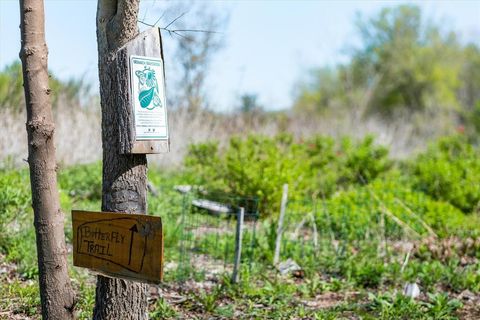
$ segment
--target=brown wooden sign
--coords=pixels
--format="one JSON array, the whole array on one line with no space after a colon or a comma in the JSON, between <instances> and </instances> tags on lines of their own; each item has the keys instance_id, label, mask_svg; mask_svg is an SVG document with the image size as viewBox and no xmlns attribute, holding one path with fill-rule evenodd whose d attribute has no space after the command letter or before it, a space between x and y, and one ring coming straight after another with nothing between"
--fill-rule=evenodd
<instances>
[{"instance_id":1,"label":"brown wooden sign","mask_svg":"<svg viewBox=\"0 0 480 320\"><path fill-rule=\"evenodd\" d=\"M112 276L147 282L159 283L163 275L163 238L161 217L137 214L102 212L72 211L73 237L73 260L75 266L89 268Z\"/></svg>"}]
</instances>

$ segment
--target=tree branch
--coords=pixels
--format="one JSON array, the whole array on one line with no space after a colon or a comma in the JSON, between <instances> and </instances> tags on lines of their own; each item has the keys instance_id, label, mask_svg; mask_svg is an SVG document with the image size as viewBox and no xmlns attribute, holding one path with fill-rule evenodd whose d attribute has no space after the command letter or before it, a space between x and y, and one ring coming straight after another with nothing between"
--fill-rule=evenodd
<instances>
[{"instance_id":1,"label":"tree branch","mask_svg":"<svg viewBox=\"0 0 480 320\"><path fill-rule=\"evenodd\" d=\"M183 38L188 40L192 40L192 39L186 36L181 34L181 32L207 33L216 34L221 34L221 32L209 30L195 29L170 29L169 27L178 20L184 16L187 12L184 12L178 16L164 27L158 27L162 30L168 31L167 32L172 36L172 34ZM163 18L164 14L162 14L157 20L154 24L152 24L148 23L143 20L138 20L138 22L144 25L151 27L155 27L159 21Z\"/></svg>"}]
</instances>

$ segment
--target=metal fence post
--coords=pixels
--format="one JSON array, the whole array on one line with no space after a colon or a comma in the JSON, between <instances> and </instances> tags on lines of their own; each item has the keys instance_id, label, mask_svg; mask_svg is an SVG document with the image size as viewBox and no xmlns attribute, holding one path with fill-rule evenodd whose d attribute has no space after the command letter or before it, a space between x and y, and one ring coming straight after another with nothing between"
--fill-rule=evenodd
<instances>
[{"instance_id":1,"label":"metal fence post","mask_svg":"<svg viewBox=\"0 0 480 320\"><path fill-rule=\"evenodd\" d=\"M232 276L232 281L233 283L237 283L239 279L239 272L241 261L242 241L244 217L244 208L240 206L237 216L236 234L235 241L235 251L234 264Z\"/></svg>"},{"instance_id":2,"label":"metal fence post","mask_svg":"<svg viewBox=\"0 0 480 320\"><path fill-rule=\"evenodd\" d=\"M277 228L277 234L275 247L275 251L273 260L273 264L276 265L278 264L280 256L280 251L281 241L283 230L283 225L286 208L288 196L288 184L284 184L283 186L283 190L281 203L281 207L279 220Z\"/></svg>"}]
</instances>

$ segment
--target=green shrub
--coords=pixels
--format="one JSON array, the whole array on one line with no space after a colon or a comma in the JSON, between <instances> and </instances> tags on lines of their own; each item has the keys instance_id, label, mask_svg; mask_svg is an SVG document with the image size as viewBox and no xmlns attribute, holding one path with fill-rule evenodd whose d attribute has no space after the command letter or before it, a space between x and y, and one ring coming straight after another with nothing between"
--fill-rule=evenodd
<instances>
[{"instance_id":1,"label":"green shrub","mask_svg":"<svg viewBox=\"0 0 480 320\"><path fill-rule=\"evenodd\" d=\"M443 293L433 294L428 294L428 300L418 302L410 298L400 294L393 295L388 293L376 295L370 293L369 298L370 302L367 306L367 310L371 312L375 319L457 319L455 312L463 306L459 300L450 298L447 294Z\"/></svg>"},{"instance_id":2,"label":"green shrub","mask_svg":"<svg viewBox=\"0 0 480 320\"><path fill-rule=\"evenodd\" d=\"M31 207L30 182L28 170L0 170L0 190L0 248L6 255L6 260L14 262L18 264L20 273L26 278L32 278L38 274L35 235L33 225L33 215Z\"/></svg>"},{"instance_id":3,"label":"green shrub","mask_svg":"<svg viewBox=\"0 0 480 320\"><path fill-rule=\"evenodd\" d=\"M415 188L422 191L436 199L447 201L464 212L469 213L478 209L480 197L480 152L471 145L464 136L460 135L442 139L430 146L426 152L420 155L414 160L410 162L410 169L412 173Z\"/></svg>"},{"instance_id":4,"label":"green shrub","mask_svg":"<svg viewBox=\"0 0 480 320\"><path fill-rule=\"evenodd\" d=\"M59 188L64 191L74 200L86 200L97 201L102 199L102 166L100 162L92 164L71 166L63 169L58 173Z\"/></svg>"},{"instance_id":5,"label":"green shrub","mask_svg":"<svg viewBox=\"0 0 480 320\"><path fill-rule=\"evenodd\" d=\"M262 136L252 135L244 139L232 138L227 149L221 155L216 143L205 143L191 146L185 161L185 165L190 178L190 182L203 185L210 190L226 192L245 197L259 197L264 214L269 215L278 210L283 184L289 183L290 187L289 197L298 198L307 187L306 179L309 175L309 167L305 157L304 146L292 143L292 137L288 135L282 135L272 138Z\"/></svg>"},{"instance_id":6,"label":"green shrub","mask_svg":"<svg viewBox=\"0 0 480 320\"><path fill-rule=\"evenodd\" d=\"M440 236L447 236L453 234L476 232L480 231L480 224L479 219L472 217L467 217L458 209L446 202L438 201L420 192L413 191L405 178L393 173L390 177L383 179L378 179L365 186L353 188L336 194L325 202L325 211L321 211L324 215L317 218L320 222L318 229L327 228L326 232L333 232L337 237L345 239L362 239L372 236L377 237L383 234L390 238L399 238L405 236L416 236L427 235L433 232Z\"/></svg>"},{"instance_id":7,"label":"green shrub","mask_svg":"<svg viewBox=\"0 0 480 320\"><path fill-rule=\"evenodd\" d=\"M8 171L0 170L0 248L6 249L9 244L11 235L20 228L28 218L28 217L31 212L31 207L30 184L28 170L12 170Z\"/></svg>"},{"instance_id":8,"label":"green shrub","mask_svg":"<svg viewBox=\"0 0 480 320\"><path fill-rule=\"evenodd\" d=\"M19 111L25 106L24 97L22 66L20 60L15 60L0 70L0 109L7 109ZM62 101L61 97L67 100L66 105L82 105L83 101L89 101L85 98L93 97L90 91L91 87L81 78L78 79L72 78L66 81L62 81L55 76L52 72L49 72L49 86L51 90L51 94L52 104L54 108Z\"/></svg>"},{"instance_id":9,"label":"green shrub","mask_svg":"<svg viewBox=\"0 0 480 320\"><path fill-rule=\"evenodd\" d=\"M18 267L18 271L24 279L31 279L38 275L37 254L35 230L32 223L25 223L17 233L10 234L9 245L7 249L7 254L6 258L8 261L16 263Z\"/></svg>"},{"instance_id":10,"label":"green shrub","mask_svg":"<svg viewBox=\"0 0 480 320\"><path fill-rule=\"evenodd\" d=\"M353 266L352 271L350 275L356 284L361 287L368 288L376 288L381 284L383 275L386 269L382 260L380 259L374 259L373 260L371 256L370 259L365 261L357 261Z\"/></svg>"},{"instance_id":11,"label":"green shrub","mask_svg":"<svg viewBox=\"0 0 480 320\"><path fill-rule=\"evenodd\" d=\"M278 212L283 184L289 183L289 198L296 199L303 197L303 191L307 188L310 170L309 165L309 159L305 158L304 146L292 143L292 137L288 135L281 135L273 138L258 136L250 136L244 140L237 138L232 139L224 157L226 171L224 177L228 192L242 196L258 196L261 200L262 212L268 215Z\"/></svg>"},{"instance_id":12,"label":"green shrub","mask_svg":"<svg viewBox=\"0 0 480 320\"><path fill-rule=\"evenodd\" d=\"M289 184L289 200L298 200L311 197L329 197L337 190L356 184L365 184L391 169L391 162L387 159L388 151L385 147L375 146L372 136L356 143L349 139L345 139L337 147L332 138L319 136L300 142L295 141L291 135L282 134L272 138L258 135L251 135L244 139L236 137L232 138L228 147L224 150L219 150L218 144L211 142L192 145L185 160L185 165L189 182L203 185L208 189L232 193L239 196L255 196L261 198L261 212L265 217L278 212L283 183Z\"/></svg>"},{"instance_id":13,"label":"green shrub","mask_svg":"<svg viewBox=\"0 0 480 320\"><path fill-rule=\"evenodd\" d=\"M213 141L211 142L207 142L190 145L186 156L184 160L186 171L186 178L188 183L202 185L208 185L209 188L217 189L225 187L224 186L223 176L225 171L224 166L219 156L218 143Z\"/></svg>"},{"instance_id":14,"label":"green shrub","mask_svg":"<svg viewBox=\"0 0 480 320\"><path fill-rule=\"evenodd\" d=\"M393 163L388 158L388 149L385 147L375 145L373 136L367 136L356 144L354 144L350 138L345 138L342 140L340 152L344 153L343 161L340 161L339 168L341 175L340 179L347 184L365 184L373 180L378 177L383 173L389 170Z\"/></svg>"}]
</instances>

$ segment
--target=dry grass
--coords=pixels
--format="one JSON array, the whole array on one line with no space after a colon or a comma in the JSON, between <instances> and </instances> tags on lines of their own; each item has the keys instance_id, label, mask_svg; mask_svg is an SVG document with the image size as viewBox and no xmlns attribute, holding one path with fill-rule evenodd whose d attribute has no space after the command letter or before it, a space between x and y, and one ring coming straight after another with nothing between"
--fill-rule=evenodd
<instances>
[{"instance_id":1,"label":"dry grass","mask_svg":"<svg viewBox=\"0 0 480 320\"><path fill-rule=\"evenodd\" d=\"M55 132L55 139L57 150L57 162L62 165L66 165L92 162L101 159L101 140L100 117L98 111L82 109L78 106L70 107L64 104L60 104L60 106L54 110L55 123L56 127ZM12 166L18 166L25 165L28 157L26 123L26 115L24 111L20 112L21 113L3 110L0 113L0 164Z\"/></svg>"},{"instance_id":2,"label":"dry grass","mask_svg":"<svg viewBox=\"0 0 480 320\"><path fill-rule=\"evenodd\" d=\"M427 142L437 137L451 132L455 126L451 115L418 115L414 116L400 115L388 123L378 117L364 117L361 112L333 113L322 116L314 116L307 114L295 114L288 112L267 115L263 113L241 115L237 114L221 115L201 110L194 112L183 109L178 109L169 112L169 122L171 141L171 150L170 154L149 156L149 163L163 167L173 167L180 166L189 144L210 140L217 140L221 146L226 145L232 135L244 135L255 133L271 136L283 132L290 132L300 139L319 133L337 138L348 136L360 138L368 134L376 135L378 143L389 146L392 157L403 158L424 147ZM55 110L57 158L60 165L67 165L97 161L101 159L101 131L99 107L82 108L76 105L72 106L60 102ZM28 158L25 124L26 114L2 110L0 114L0 164L19 166L26 163L22 160ZM427 123L425 119L431 119Z\"/></svg>"}]
</instances>

